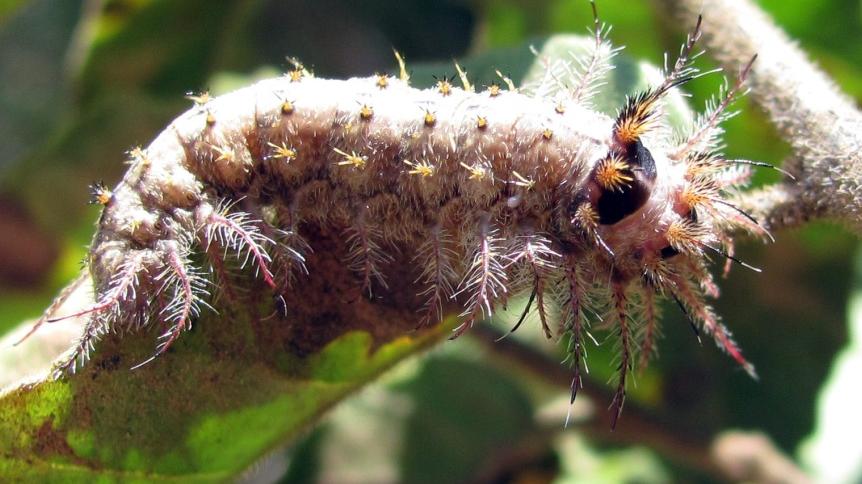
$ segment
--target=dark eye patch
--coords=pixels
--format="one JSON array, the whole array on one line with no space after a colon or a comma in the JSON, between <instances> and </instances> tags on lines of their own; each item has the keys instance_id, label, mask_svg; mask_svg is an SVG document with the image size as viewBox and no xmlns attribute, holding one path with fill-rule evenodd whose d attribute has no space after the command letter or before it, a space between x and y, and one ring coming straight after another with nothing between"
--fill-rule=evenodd
<instances>
[{"instance_id":1,"label":"dark eye patch","mask_svg":"<svg viewBox=\"0 0 862 484\"><path fill-rule=\"evenodd\" d=\"M636 211L645 203L649 196L651 190L636 178L630 185L621 191L604 191L598 201L596 209L599 215L599 223L603 225L609 225L614 224Z\"/></svg>"},{"instance_id":2,"label":"dark eye patch","mask_svg":"<svg viewBox=\"0 0 862 484\"><path fill-rule=\"evenodd\" d=\"M649 198L657 173L654 159L648 149L642 144L640 139L626 145L625 154L626 162L631 166L630 175L634 180L621 189L615 190L603 190L596 207L599 217L599 223L605 225L614 224L641 208Z\"/></svg>"},{"instance_id":3,"label":"dark eye patch","mask_svg":"<svg viewBox=\"0 0 862 484\"><path fill-rule=\"evenodd\" d=\"M668 259L674 256L679 254L679 251L671 246L667 246L663 248L662 248L660 252L660 254L662 259Z\"/></svg>"}]
</instances>

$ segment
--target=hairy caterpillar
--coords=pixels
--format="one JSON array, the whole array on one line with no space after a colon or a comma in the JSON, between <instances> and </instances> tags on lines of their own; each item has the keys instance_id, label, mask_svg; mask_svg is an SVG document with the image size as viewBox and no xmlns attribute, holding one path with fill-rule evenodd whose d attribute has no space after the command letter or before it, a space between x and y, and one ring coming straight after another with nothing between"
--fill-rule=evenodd
<instances>
[{"instance_id":1,"label":"hairy caterpillar","mask_svg":"<svg viewBox=\"0 0 862 484\"><path fill-rule=\"evenodd\" d=\"M575 373L572 396L579 389L583 338L588 324L600 318L619 335L620 372L614 415L623 407L627 374L638 356L645 362L654 349L656 293L671 296L739 362L752 371L704 300L715 288L704 262L708 253L731 254L729 231L737 227L761 234L759 226L723 199L723 192L745 182L749 171L711 152L724 108L738 86L683 139L676 139L664 128L660 104L665 94L694 75L688 63L695 33L662 83L628 101L615 120L592 111L588 103L592 87L601 80L613 52L597 27L594 54L584 62L579 81L560 98L545 98L543 85L517 92L512 84L477 92L463 74L461 89L450 79L440 79L433 90L410 89L404 67L401 75L334 81L313 78L301 65L287 75L216 99L198 98L196 107L178 119L146 149L132 151L131 169L117 188L93 187L96 201L106 206L91 251L89 274L97 287L97 303L75 315L91 315L84 335L60 370L73 370L103 331L158 322L166 329L155 355L165 352L188 327L206 299L205 275L193 258L201 252L216 267L226 251L238 253L277 294L303 281L304 238L322 225L343 232L350 251L344 262L357 275L357 286L367 293L385 293L391 246L415 250L427 322L434 322L453 296L465 304L459 335L517 291L529 290L547 334L552 332L545 309L553 298L563 307L561 330L571 336Z\"/></svg>"}]
</instances>

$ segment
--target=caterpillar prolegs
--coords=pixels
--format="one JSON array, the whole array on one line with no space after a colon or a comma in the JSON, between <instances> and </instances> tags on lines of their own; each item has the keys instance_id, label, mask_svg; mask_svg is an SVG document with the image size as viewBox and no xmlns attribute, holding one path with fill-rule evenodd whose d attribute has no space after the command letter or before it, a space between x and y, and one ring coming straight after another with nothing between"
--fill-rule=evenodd
<instances>
[{"instance_id":1,"label":"caterpillar prolegs","mask_svg":"<svg viewBox=\"0 0 862 484\"><path fill-rule=\"evenodd\" d=\"M413 89L401 56L399 74L340 80L318 79L299 64L287 74L216 98L196 96L194 107L171 123L148 147L131 150L128 172L114 190L94 185L94 201L105 206L90 251L88 272L95 285L95 304L72 314L46 314L47 322L80 315L89 318L81 338L56 372L75 371L104 332L158 324L162 331L153 358L169 350L209 301L212 290L230 284L221 274L226 259L239 258L277 297L316 275L305 270L309 239L319 230L341 233L348 250L343 260L363 297L392 291L386 284L393 264L408 262L416 268L418 324L436 324L453 301L463 309L455 337L489 316L513 294L526 291L547 336L568 335L574 372L572 399L581 385L585 338L592 323L612 331L618 347L619 378L613 404L614 422L624 404L627 376L636 364L644 365L656 349L658 295L675 300L690 320L753 375L753 370L705 299L718 293L706 263L714 255L734 261L731 233L737 229L768 237L758 223L726 200L726 193L747 183L753 162L726 159L716 151L727 106L740 89L746 73L683 134L670 130L661 106L668 93L697 75L690 62L700 22L659 84L628 99L615 118L592 110L589 99L610 69L614 52L597 22L594 46L583 61L571 64L550 62L544 80L518 89L507 77L485 89L477 89L459 66L459 80L443 78L431 89ZM574 72L577 82L562 86L555 73L561 68ZM558 306L559 321L552 321L550 306Z\"/></svg>"}]
</instances>

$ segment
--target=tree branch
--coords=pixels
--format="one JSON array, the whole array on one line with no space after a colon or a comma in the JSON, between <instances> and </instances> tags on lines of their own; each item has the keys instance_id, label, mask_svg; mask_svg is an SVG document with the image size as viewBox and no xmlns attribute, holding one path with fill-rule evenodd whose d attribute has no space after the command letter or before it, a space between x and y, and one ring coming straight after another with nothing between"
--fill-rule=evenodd
<instances>
[{"instance_id":1,"label":"tree branch","mask_svg":"<svg viewBox=\"0 0 862 484\"><path fill-rule=\"evenodd\" d=\"M797 226L814 218L828 218L843 222L858 233L862 232L862 124L862 116L853 103L762 11L748 0L657 0L686 26L699 14L704 16L704 41L711 54L730 72L736 72L757 53L758 57L749 76L750 96L766 113L782 136L793 148L794 154L784 166L797 177L798 182L790 181L742 195L739 204L758 218L770 229Z\"/></svg>"}]
</instances>

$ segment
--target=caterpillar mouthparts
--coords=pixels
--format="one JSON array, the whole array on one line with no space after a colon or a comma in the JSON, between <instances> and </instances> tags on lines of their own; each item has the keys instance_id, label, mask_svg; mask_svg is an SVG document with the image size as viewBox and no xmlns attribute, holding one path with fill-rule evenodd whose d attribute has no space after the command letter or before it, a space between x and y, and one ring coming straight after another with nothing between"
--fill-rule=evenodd
<instances>
[{"instance_id":1,"label":"caterpillar mouthparts","mask_svg":"<svg viewBox=\"0 0 862 484\"><path fill-rule=\"evenodd\" d=\"M207 305L210 287L230 284L220 271L226 259L239 258L278 296L312 276L304 267L308 238L322 228L342 234L348 251L344 261L364 294L387 292L387 273L394 262L393 248L408 255L417 272L419 324L435 324L453 299L462 305L461 322L452 337L462 334L514 294L527 291L536 309L546 336L567 335L573 370L572 401L580 388L584 338L595 319L617 334L619 371L612 407L614 426L625 401L627 374L654 355L658 328L656 296L672 297L690 320L754 377L755 373L706 299L719 293L706 264L713 254L746 265L733 256L732 230L770 237L767 231L724 197L747 182L754 162L726 159L716 151L726 108L740 90L751 64L742 69L737 82L681 136L668 129L661 104L667 93L699 75L691 65L693 47L700 35L700 20L660 84L629 98L614 119L590 108L590 97L609 70L615 52L596 18L593 47L584 60L563 67L577 74L574 85L560 86L551 63L544 81L517 89L507 77L479 92L456 63L459 80L440 78L432 89L411 88L403 59L396 53L400 74L338 80L316 78L298 62L288 74L219 97L193 96L195 106L177 119L147 147L131 150L128 173L112 191L102 183L92 186L93 202L104 206L90 250L88 271L96 290L95 304L72 314L54 315L55 302L39 323L83 316L89 319L78 342L55 368L57 377L84 364L99 337L109 331L159 324L165 328L149 361L167 351ZM200 258L210 261L217 283L199 265ZM551 324L548 306L559 307L559 323Z\"/></svg>"}]
</instances>

